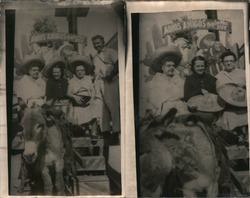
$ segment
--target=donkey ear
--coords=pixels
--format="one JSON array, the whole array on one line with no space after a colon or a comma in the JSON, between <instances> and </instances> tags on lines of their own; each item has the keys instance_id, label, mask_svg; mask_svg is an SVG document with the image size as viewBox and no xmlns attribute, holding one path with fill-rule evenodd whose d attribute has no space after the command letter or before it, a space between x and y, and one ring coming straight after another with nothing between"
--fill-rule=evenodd
<instances>
[{"instance_id":1,"label":"donkey ear","mask_svg":"<svg viewBox=\"0 0 250 198\"><path fill-rule=\"evenodd\" d=\"M177 112L177 109L175 108L171 108L173 109L170 109L166 115L162 118L161 123L162 125L166 126L175 119L175 116Z\"/></svg>"},{"instance_id":2,"label":"donkey ear","mask_svg":"<svg viewBox=\"0 0 250 198\"><path fill-rule=\"evenodd\" d=\"M199 123L197 122L202 122L202 119L197 115L191 115L187 117L186 124L189 125L193 125Z\"/></svg>"},{"instance_id":3,"label":"donkey ear","mask_svg":"<svg viewBox=\"0 0 250 198\"><path fill-rule=\"evenodd\" d=\"M42 109L47 109L53 106L54 103L56 99L52 98L54 99L51 99L47 101L42 105Z\"/></svg>"},{"instance_id":4,"label":"donkey ear","mask_svg":"<svg viewBox=\"0 0 250 198\"><path fill-rule=\"evenodd\" d=\"M154 118L152 111L153 110L146 110L145 116L140 120L140 123L150 123Z\"/></svg>"}]
</instances>

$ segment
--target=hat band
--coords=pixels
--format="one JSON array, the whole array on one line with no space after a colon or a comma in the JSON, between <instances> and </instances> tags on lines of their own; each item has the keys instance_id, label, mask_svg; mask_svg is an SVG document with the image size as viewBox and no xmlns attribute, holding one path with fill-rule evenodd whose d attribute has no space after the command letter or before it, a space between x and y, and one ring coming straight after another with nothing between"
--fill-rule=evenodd
<instances>
[{"instance_id":1,"label":"hat band","mask_svg":"<svg viewBox=\"0 0 250 198\"><path fill-rule=\"evenodd\" d=\"M232 99L233 100L237 102L244 102L246 97L246 92L243 88L239 87L236 88L236 89L232 91L231 95Z\"/></svg>"}]
</instances>

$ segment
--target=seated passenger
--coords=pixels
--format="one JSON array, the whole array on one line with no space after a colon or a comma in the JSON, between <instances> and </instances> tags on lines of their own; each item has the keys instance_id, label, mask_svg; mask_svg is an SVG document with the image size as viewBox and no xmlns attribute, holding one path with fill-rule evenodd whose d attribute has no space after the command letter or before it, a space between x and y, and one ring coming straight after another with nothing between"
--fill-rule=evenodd
<instances>
[{"instance_id":1,"label":"seated passenger","mask_svg":"<svg viewBox=\"0 0 250 198\"><path fill-rule=\"evenodd\" d=\"M44 103L45 97L45 90L46 84L45 82L41 77L40 71L44 68L45 62L43 58L37 55L32 54L25 57L25 58L22 65L21 71L24 75L17 83L14 87L14 91L16 92L18 99L19 105L22 107L27 106L40 105L40 106Z\"/></svg>"},{"instance_id":2,"label":"seated passenger","mask_svg":"<svg viewBox=\"0 0 250 198\"><path fill-rule=\"evenodd\" d=\"M178 72L176 68L180 62L182 56L180 50L175 46L165 46L156 50L152 56L152 62L151 67L156 73L152 80L148 82L148 88L147 93L143 94L147 101L143 108L145 109L144 113L148 110L152 111L152 114L156 116L159 115L164 115L172 108L177 108L180 114L186 113L188 112L186 104L182 100L184 93L184 81L180 77Z\"/></svg>"},{"instance_id":3,"label":"seated passenger","mask_svg":"<svg viewBox=\"0 0 250 198\"><path fill-rule=\"evenodd\" d=\"M185 81L184 88L184 100L187 101L192 97L196 95L202 95L207 93L211 93L216 94L216 78L211 75L210 74L205 72L207 67L207 64L205 60L202 56L197 56L192 60L191 69L193 73L192 75L188 76L187 77Z\"/></svg>"},{"instance_id":4,"label":"seated passenger","mask_svg":"<svg viewBox=\"0 0 250 198\"><path fill-rule=\"evenodd\" d=\"M46 98L47 100L54 99L64 99L67 93L68 83L68 81L62 77L64 77L64 70L66 66L66 64L64 60L60 57L56 57L44 68L47 68L45 72L45 69L43 70L43 74L48 78L46 85Z\"/></svg>"},{"instance_id":5,"label":"seated passenger","mask_svg":"<svg viewBox=\"0 0 250 198\"><path fill-rule=\"evenodd\" d=\"M43 71L43 75L48 79L46 83L46 94L47 104L52 104L55 109L60 110L63 112L66 119L71 122L72 121L73 108L69 98L68 98L67 94L68 82L64 77L64 70L66 66L66 63L62 57L55 57L55 58L51 60L49 64L45 67Z\"/></svg>"},{"instance_id":6,"label":"seated passenger","mask_svg":"<svg viewBox=\"0 0 250 198\"><path fill-rule=\"evenodd\" d=\"M221 86L228 83L234 83L242 87L246 85L246 79L245 70L239 69L238 70L236 62L237 60L236 56L234 53L230 51L226 51L221 55L221 59L224 67L224 70L220 72L215 76L217 80L216 85L217 90L220 86Z\"/></svg>"},{"instance_id":7,"label":"seated passenger","mask_svg":"<svg viewBox=\"0 0 250 198\"><path fill-rule=\"evenodd\" d=\"M75 75L70 81L69 79L69 84L67 92L67 96L71 97L73 101L73 115L75 124L81 125L83 127L89 131L92 125L92 136L96 136L95 132L93 132L93 126L96 126L96 111L94 102L95 98L95 92L91 77L87 75L90 73L93 68L91 61L86 57L78 55L73 55L68 62L69 70Z\"/></svg>"},{"instance_id":8,"label":"seated passenger","mask_svg":"<svg viewBox=\"0 0 250 198\"><path fill-rule=\"evenodd\" d=\"M218 120L217 125L221 127L225 130L238 130L241 128L240 132L241 134L243 129L245 134L246 132L244 126L248 125L247 110L246 82L245 70L237 69L236 66L236 55L229 51L222 53L221 59L223 63L225 69L216 76L217 80L216 85L218 94L224 99L227 105L222 116L220 120Z\"/></svg>"}]
</instances>

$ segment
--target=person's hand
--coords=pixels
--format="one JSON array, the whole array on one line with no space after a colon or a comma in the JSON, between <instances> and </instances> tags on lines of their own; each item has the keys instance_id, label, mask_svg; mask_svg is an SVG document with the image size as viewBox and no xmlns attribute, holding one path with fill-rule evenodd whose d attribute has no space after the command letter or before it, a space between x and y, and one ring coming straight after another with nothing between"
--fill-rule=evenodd
<instances>
[{"instance_id":1,"label":"person's hand","mask_svg":"<svg viewBox=\"0 0 250 198\"><path fill-rule=\"evenodd\" d=\"M189 106L188 109L191 113L193 113L197 112L198 107L196 106Z\"/></svg>"},{"instance_id":2,"label":"person's hand","mask_svg":"<svg viewBox=\"0 0 250 198\"><path fill-rule=\"evenodd\" d=\"M190 68L189 70L190 66L188 63L185 67L185 70L184 68L183 72L185 75L186 76L190 75Z\"/></svg>"},{"instance_id":3,"label":"person's hand","mask_svg":"<svg viewBox=\"0 0 250 198\"><path fill-rule=\"evenodd\" d=\"M95 104L94 103L94 98L91 98L86 104L86 106L91 105Z\"/></svg>"},{"instance_id":4,"label":"person's hand","mask_svg":"<svg viewBox=\"0 0 250 198\"><path fill-rule=\"evenodd\" d=\"M243 83L238 83L237 86L242 88L246 88L246 85Z\"/></svg>"},{"instance_id":5,"label":"person's hand","mask_svg":"<svg viewBox=\"0 0 250 198\"><path fill-rule=\"evenodd\" d=\"M23 109L27 106L23 99L19 97L18 98L18 105L19 105L21 109Z\"/></svg>"},{"instance_id":6,"label":"person's hand","mask_svg":"<svg viewBox=\"0 0 250 198\"><path fill-rule=\"evenodd\" d=\"M144 78L145 82L151 81L153 79L153 75L146 75L145 73Z\"/></svg>"},{"instance_id":7,"label":"person's hand","mask_svg":"<svg viewBox=\"0 0 250 198\"><path fill-rule=\"evenodd\" d=\"M203 95L210 93L205 89L201 89Z\"/></svg>"},{"instance_id":8,"label":"person's hand","mask_svg":"<svg viewBox=\"0 0 250 198\"><path fill-rule=\"evenodd\" d=\"M84 102L82 98L80 96L74 95L73 97L76 102L76 103L81 104Z\"/></svg>"},{"instance_id":9,"label":"person's hand","mask_svg":"<svg viewBox=\"0 0 250 198\"><path fill-rule=\"evenodd\" d=\"M102 70L100 70L99 75L100 78L104 78L105 77Z\"/></svg>"},{"instance_id":10,"label":"person's hand","mask_svg":"<svg viewBox=\"0 0 250 198\"><path fill-rule=\"evenodd\" d=\"M175 101L179 101L181 99L178 97L171 97L169 98L162 103L166 103Z\"/></svg>"}]
</instances>

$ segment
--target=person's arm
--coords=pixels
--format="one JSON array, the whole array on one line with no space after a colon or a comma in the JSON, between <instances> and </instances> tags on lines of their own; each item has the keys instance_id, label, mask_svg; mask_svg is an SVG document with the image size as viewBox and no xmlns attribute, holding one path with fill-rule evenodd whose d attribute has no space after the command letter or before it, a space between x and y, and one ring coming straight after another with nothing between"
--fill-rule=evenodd
<instances>
[{"instance_id":1,"label":"person's arm","mask_svg":"<svg viewBox=\"0 0 250 198\"><path fill-rule=\"evenodd\" d=\"M196 85L192 83L194 79L190 78L186 78L184 85L184 101L187 101L192 97L196 95L198 95L202 94L202 91L200 87L198 86L200 85L196 86Z\"/></svg>"},{"instance_id":2,"label":"person's arm","mask_svg":"<svg viewBox=\"0 0 250 198\"><path fill-rule=\"evenodd\" d=\"M114 76L118 74L119 70L118 58L118 54L117 51L116 51L112 49L110 49L110 58L114 66L111 76Z\"/></svg>"},{"instance_id":3,"label":"person's arm","mask_svg":"<svg viewBox=\"0 0 250 198\"><path fill-rule=\"evenodd\" d=\"M73 90L73 86L70 82L67 90L67 96L71 97L72 98L77 102L75 103L81 104L82 102L82 98L80 96L74 95Z\"/></svg>"},{"instance_id":4,"label":"person's arm","mask_svg":"<svg viewBox=\"0 0 250 198\"><path fill-rule=\"evenodd\" d=\"M46 93L45 91L46 99L47 101L51 99L53 96L53 92L54 92L52 84L50 78L46 83Z\"/></svg>"},{"instance_id":5,"label":"person's arm","mask_svg":"<svg viewBox=\"0 0 250 198\"><path fill-rule=\"evenodd\" d=\"M29 89L30 83L27 79L27 77L25 74L15 85L15 90L16 94L19 99L20 103L19 102L20 107L22 104L27 104L28 95L27 94L27 90Z\"/></svg>"},{"instance_id":6,"label":"person's arm","mask_svg":"<svg viewBox=\"0 0 250 198\"><path fill-rule=\"evenodd\" d=\"M216 83L217 79L215 77L211 76L213 78L210 80L211 86L211 93L217 94L216 85Z\"/></svg>"},{"instance_id":7,"label":"person's arm","mask_svg":"<svg viewBox=\"0 0 250 198\"><path fill-rule=\"evenodd\" d=\"M99 78L100 76L101 69L99 65L98 64L98 60L96 59L99 59L97 55L94 56L92 62L93 60L94 69L94 73L96 78Z\"/></svg>"},{"instance_id":8,"label":"person's arm","mask_svg":"<svg viewBox=\"0 0 250 198\"><path fill-rule=\"evenodd\" d=\"M89 90L91 99L94 98L95 98L95 94L94 85L92 82L91 77L89 77L88 82L89 86Z\"/></svg>"},{"instance_id":9,"label":"person's arm","mask_svg":"<svg viewBox=\"0 0 250 198\"><path fill-rule=\"evenodd\" d=\"M68 86L69 85L68 80L64 79L63 78L62 87L63 85L62 90L62 97L63 97L67 96L67 92Z\"/></svg>"},{"instance_id":10,"label":"person's arm","mask_svg":"<svg viewBox=\"0 0 250 198\"><path fill-rule=\"evenodd\" d=\"M109 55L111 60L113 64L116 64L118 61L118 52L115 50L110 48L109 51Z\"/></svg>"}]
</instances>

